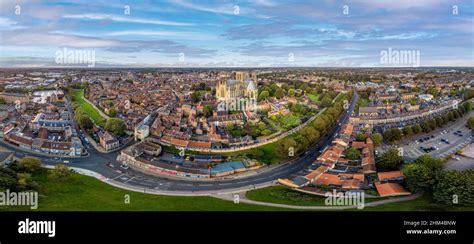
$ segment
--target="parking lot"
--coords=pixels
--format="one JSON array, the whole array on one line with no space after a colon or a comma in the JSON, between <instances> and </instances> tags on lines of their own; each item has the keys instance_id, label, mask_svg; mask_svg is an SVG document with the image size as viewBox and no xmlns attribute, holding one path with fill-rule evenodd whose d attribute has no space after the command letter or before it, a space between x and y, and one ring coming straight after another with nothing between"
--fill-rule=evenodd
<instances>
[{"instance_id":1,"label":"parking lot","mask_svg":"<svg viewBox=\"0 0 474 244\"><path fill-rule=\"evenodd\" d=\"M465 120L459 120L452 124L438 129L427 134L420 135L411 139L413 140L403 142L403 156L406 161L411 161L424 154L428 154L435 157L442 158L453 154L472 142L473 138L471 130L465 126Z\"/></svg>"}]
</instances>

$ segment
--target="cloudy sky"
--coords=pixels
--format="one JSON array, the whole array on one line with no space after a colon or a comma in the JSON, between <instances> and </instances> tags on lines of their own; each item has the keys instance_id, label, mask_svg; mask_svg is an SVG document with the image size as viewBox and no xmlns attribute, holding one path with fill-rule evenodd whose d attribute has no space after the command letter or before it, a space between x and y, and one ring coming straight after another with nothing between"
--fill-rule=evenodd
<instances>
[{"instance_id":1,"label":"cloudy sky","mask_svg":"<svg viewBox=\"0 0 474 244\"><path fill-rule=\"evenodd\" d=\"M61 66L57 61L58 51L63 50L94 53L96 66L160 67L177 66L207 66L218 67L241 66L256 67L279 66L364 66L369 67L403 65L394 63L381 63L381 53L390 49L394 51L418 51L420 66L474 66L474 1L414 0L385 1L381 0L317 0L290 1L268 0L203 1L181 0L159 1L122 1L106 0L84 1L40 1L0 0L0 67L22 67Z\"/></svg>"}]
</instances>

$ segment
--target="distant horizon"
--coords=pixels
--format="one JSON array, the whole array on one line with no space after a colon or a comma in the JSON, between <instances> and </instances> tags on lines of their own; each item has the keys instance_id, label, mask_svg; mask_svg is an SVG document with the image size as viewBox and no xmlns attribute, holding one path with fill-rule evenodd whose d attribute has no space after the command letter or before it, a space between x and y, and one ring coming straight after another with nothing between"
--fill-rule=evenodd
<instances>
[{"instance_id":1,"label":"distant horizon","mask_svg":"<svg viewBox=\"0 0 474 244\"><path fill-rule=\"evenodd\" d=\"M452 68L463 69L474 69L474 66L431 66L409 67L372 67L368 66L364 67L360 66L358 67L354 67L324 66L290 66L268 67L264 67L236 66L222 67L217 66L213 67L209 66L201 66L168 67L164 66L160 67L151 67L153 66L145 67L134 67L132 66L128 67L124 66L108 67L68 67L60 66L56 67L52 66L50 67L0 67L0 70L13 69L37 70L44 69L70 69L93 70L122 69L414 69L412 70L421 69L435 69L439 68L446 69Z\"/></svg>"}]
</instances>

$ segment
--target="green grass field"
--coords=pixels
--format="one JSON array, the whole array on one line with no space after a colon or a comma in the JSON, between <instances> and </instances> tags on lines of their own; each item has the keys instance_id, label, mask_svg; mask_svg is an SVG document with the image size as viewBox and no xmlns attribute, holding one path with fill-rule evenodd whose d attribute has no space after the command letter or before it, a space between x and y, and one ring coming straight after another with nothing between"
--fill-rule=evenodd
<instances>
[{"instance_id":1,"label":"green grass field","mask_svg":"<svg viewBox=\"0 0 474 244\"><path fill-rule=\"evenodd\" d=\"M344 93L342 93L342 92L338 94L335 98L335 102L339 102L344 100L347 96L346 95L348 94ZM350 102L349 100L348 102Z\"/></svg>"},{"instance_id":2,"label":"green grass field","mask_svg":"<svg viewBox=\"0 0 474 244\"><path fill-rule=\"evenodd\" d=\"M325 199L322 197L306 194L294 191L286 188L282 186L271 186L247 192L246 197L249 199L257 201L268 202L282 204L296 205L303 206L323 206Z\"/></svg>"},{"instance_id":3,"label":"green grass field","mask_svg":"<svg viewBox=\"0 0 474 244\"><path fill-rule=\"evenodd\" d=\"M42 169L33 175L35 181L39 183L39 205L38 209L33 211L273 211L282 209L238 203L237 205L232 202L209 197L190 197L164 196L147 194L129 191L114 187L100 181L94 178L77 174L72 174L70 178L62 182L48 178L46 169ZM0 211L23 211L30 210L30 207L0 207ZM130 204L125 204L125 197L128 193L130 197Z\"/></svg>"},{"instance_id":4,"label":"green grass field","mask_svg":"<svg viewBox=\"0 0 474 244\"><path fill-rule=\"evenodd\" d=\"M313 94L309 94L307 95L310 100L315 103L319 103L319 100L320 94L315 95Z\"/></svg>"},{"instance_id":5,"label":"green grass field","mask_svg":"<svg viewBox=\"0 0 474 244\"><path fill-rule=\"evenodd\" d=\"M279 121L281 125L285 128L290 128L299 124L300 124L300 119L296 116L292 114L286 114L288 115L281 116L279 117Z\"/></svg>"},{"instance_id":6,"label":"green grass field","mask_svg":"<svg viewBox=\"0 0 474 244\"><path fill-rule=\"evenodd\" d=\"M247 192L246 197L252 200L272 203L305 206L325 206L325 198L323 197L307 194L291 190L282 186L273 186ZM431 210L436 211L474 211L474 207L465 206L463 207L446 207L436 204L427 196L423 196L413 200L395 203L391 203L372 207L365 207L362 211L427 211ZM387 198L366 198L364 202L372 202L381 200ZM350 209L346 211L361 211L357 209Z\"/></svg>"},{"instance_id":7,"label":"green grass field","mask_svg":"<svg viewBox=\"0 0 474 244\"><path fill-rule=\"evenodd\" d=\"M367 100L369 99L360 98L356 104L355 109L356 112L358 112L360 107L364 107L368 106L369 101Z\"/></svg>"},{"instance_id":8,"label":"green grass field","mask_svg":"<svg viewBox=\"0 0 474 244\"><path fill-rule=\"evenodd\" d=\"M76 104L82 108L89 117L93 120L95 124L102 126L105 126L106 119L100 115L100 113L90 104L84 100L84 90L82 89L80 90L74 90L71 95L73 98L73 103Z\"/></svg>"}]
</instances>

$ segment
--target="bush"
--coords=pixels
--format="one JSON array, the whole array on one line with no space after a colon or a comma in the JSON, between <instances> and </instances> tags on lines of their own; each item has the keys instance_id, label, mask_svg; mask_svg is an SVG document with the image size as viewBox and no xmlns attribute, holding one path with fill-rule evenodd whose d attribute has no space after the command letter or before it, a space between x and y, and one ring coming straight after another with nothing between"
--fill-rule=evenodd
<instances>
[{"instance_id":1,"label":"bush","mask_svg":"<svg viewBox=\"0 0 474 244\"><path fill-rule=\"evenodd\" d=\"M62 180L63 180L67 179L70 175L71 174L70 170L67 166L60 164L56 165L55 165L54 169L49 172L49 177L53 179Z\"/></svg>"},{"instance_id":2,"label":"bush","mask_svg":"<svg viewBox=\"0 0 474 244\"><path fill-rule=\"evenodd\" d=\"M8 189L12 190L16 189L17 181L18 181L17 176L17 175L13 170L6 168L4 168L0 167L0 191L4 191Z\"/></svg>"},{"instance_id":3,"label":"bush","mask_svg":"<svg viewBox=\"0 0 474 244\"><path fill-rule=\"evenodd\" d=\"M18 173L17 176L18 181L17 182L17 190L19 191L23 191L33 189L37 187L38 185L33 179L30 173Z\"/></svg>"},{"instance_id":4,"label":"bush","mask_svg":"<svg viewBox=\"0 0 474 244\"><path fill-rule=\"evenodd\" d=\"M390 149L382 154L380 161L377 165L377 167L380 171L384 171L397 170L403 164L403 160L401 156L399 156L398 150L394 149Z\"/></svg>"},{"instance_id":5,"label":"bush","mask_svg":"<svg viewBox=\"0 0 474 244\"><path fill-rule=\"evenodd\" d=\"M356 160L361 158L361 152L357 149L350 147L352 148L349 148L346 152L346 158L352 160Z\"/></svg>"},{"instance_id":6,"label":"bush","mask_svg":"<svg viewBox=\"0 0 474 244\"><path fill-rule=\"evenodd\" d=\"M21 159L18 164L18 171L31 172L29 173L34 172L41 168L41 160L37 158L28 156Z\"/></svg>"}]
</instances>

